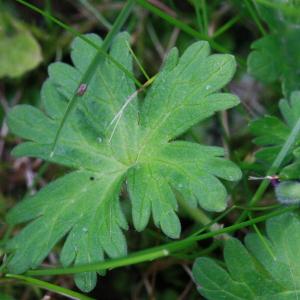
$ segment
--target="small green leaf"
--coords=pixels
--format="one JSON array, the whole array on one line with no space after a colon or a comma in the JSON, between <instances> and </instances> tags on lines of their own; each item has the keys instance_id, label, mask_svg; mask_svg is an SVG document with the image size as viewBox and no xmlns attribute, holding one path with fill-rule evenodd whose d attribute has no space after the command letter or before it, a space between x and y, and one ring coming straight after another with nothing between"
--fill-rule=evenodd
<instances>
[{"instance_id":1,"label":"small green leaf","mask_svg":"<svg viewBox=\"0 0 300 300\"><path fill-rule=\"evenodd\" d=\"M250 132L255 135L254 143L260 146L264 147L256 153L257 160L264 162L268 165L272 163L282 147L285 142L288 138L300 117L300 91L295 91L291 93L289 101L285 99L280 100L279 104L279 108L285 122L285 123L276 117L270 116L266 116L251 122L249 128ZM297 151L299 144L299 137L297 137L297 141L290 150L287 154L285 160L285 164L291 161L293 151Z\"/></svg>"},{"instance_id":2,"label":"small green leaf","mask_svg":"<svg viewBox=\"0 0 300 300\"><path fill-rule=\"evenodd\" d=\"M233 181L241 179L241 172L234 163L224 159L224 149L173 140L193 125L219 111L233 107L239 103L237 96L218 91L232 79L236 65L232 55L209 54L208 42L198 42L189 47L179 59L177 49L171 50L162 69L147 93L143 102L139 103L134 83L122 70L108 59L103 59L74 109L70 113L63 126L54 151L51 155L57 130L60 125L83 72L95 53L94 49L77 38L72 45L71 55L74 67L60 62L49 65L50 78L43 84L42 95L45 113L29 106L18 106L9 113L8 122L11 131L29 141L14 148L13 154L19 156L32 156L73 168L72 172L51 183L35 195L24 200L9 213L7 220L12 225L31 221L19 234L9 241L7 247L12 252L8 265L9 271L19 273L38 266L57 242L66 237L60 258L64 266L94 263L102 260L107 256L114 258L126 255L127 251L126 241L123 232L128 226L120 205L119 196L122 184L126 182L132 206L132 216L135 229L141 231L146 227L152 214L155 225L170 238L179 238L181 227L177 213L177 202L174 191L180 192L192 206L199 205L210 211L223 211L227 204L227 192L220 179ZM114 39L109 55L127 70L132 73L132 59L128 46L129 34L121 33ZM74 276L77 286L87 292L94 288L96 281L96 272L88 272ZM87 35L93 42L101 44L101 39L95 35Z\"/></svg>"},{"instance_id":3,"label":"small green leaf","mask_svg":"<svg viewBox=\"0 0 300 300\"><path fill-rule=\"evenodd\" d=\"M289 165L284 168L280 171L279 176L281 180L299 180L300 178L300 162L297 162L296 160L296 162Z\"/></svg>"},{"instance_id":4,"label":"small green leaf","mask_svg":"<svg viewBox=\"0 0 300 300\"><path fill-rule=\"evenodd\" d=\"M277 37L272 35L268 35L254 42L251 46L252 51L248 58L248 72L252 74L260 80L269 83L273 82L278 79L281 74L282 63L280 59L278 59L281 55L280 49L278 45Z\"/></svg>"},{"instance_id":5,"label":"small green leaf","mask_svg":"<svg viewBox=\"0 0 300 300\"><path fill-rule=\"evenodd\" d=\"M226 265L226 270L219 266L216 262L209 258L198 258L195 262L193 268L194 281L199 285L198 290L202 296L212 300L225 299L295 299L300 296L299 288L300 286L300 258L299 253L300 241L299 237L300 223L299 216L293 213L288 213L267 221L267 236L265 239L275 257L273 257L257 234L248 234L245 240L247 248L237 239L231 239L225 242L224 257Z\"/></svg>"},{"instance_id":6,"label":"small green leaf","mask_svg":"<svg viewBox=\"0 0 300 300\"><path fill-rule=\"evenodd\" d=\"M299 50L300 52L299 43L300 34L299 21L299 17L295 17L291 16L282 9L278 9L271 7L262 5L258 5L259 10L262 18L266 21L270 28L271 33L256 41L251 45L252 51L248 58L248 71L260 80L264 82L269 83L279 80L282 82L282 86L283 94L287 97L289 97L291 92L300 89L300 76L299 71L300 65ZM278 3L289 8L300 9L300 4L296 1L276 1Z\"/></svg>"},{"instance_id":7,"label":"small green leaf","mask_svg":"<svg viewBox=\"0 0 300 300\"><path fill-rule=\"evenodd\" d=\"M257 7L261 17L268 23L269 27L273 30L279 30L285 27L295 27L299 24L300 20L299 14L290 12L299 12L299 1L287 0L273 0L272 5L266 5L262 1L260 5L258 1Z\"/></svg>"},{"instance_id":8,"label":"small green leaf","mask_svg":"<svg viewBox=\"0 0 300 300\"><path fill-rule=\"evenodd\" d=\"M0 66L1 64L0 73L0 77L18 77L38 66L42 59L41 49L39 45L28 29L21 23L5 12L0 12Z\"/></svg>"},{"instance_id":9,"label":"small green leaf","mask_svg":"<svg viewBox=\"0 0 300 300\"><path fill-rule=\"evenodd\" d=\"M196 260L193 267L193 274L196 285L198 290L202 296L206 297L206 299L215 299L213 300L222 299L252 299L253 295L250 289L243 282L234 281L231 277L222 267L217 264L211 259L203 257Z\"/></svg>"},{"instance_id":10,"label":"small green leaf","mask_svg":"<svg viewBox=\"0 0 300 300\"><path fill-rule=\"evenodd\" d=\"M299 181L295 180L287 180L289 181L284 181L279 183L275 188L275 193L277 198L280 203L287 204L295 204L300 203L300 185Z\"/></svg>"}]
</instances>

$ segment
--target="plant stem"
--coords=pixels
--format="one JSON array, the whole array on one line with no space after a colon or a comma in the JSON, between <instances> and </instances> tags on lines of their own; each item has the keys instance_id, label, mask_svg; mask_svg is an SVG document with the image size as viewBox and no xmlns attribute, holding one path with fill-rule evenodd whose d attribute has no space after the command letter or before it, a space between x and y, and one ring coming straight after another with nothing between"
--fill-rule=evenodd
<instances>
[{"instance_id":1,"label":"plant stem","mask_svg":"<svg viewBox=\"0 0 300 300\"><path fill-rule=\"evenodd\" d=\"M288 138L281 149L271 166L267 172L266 176L270 175L274 175L278 170L283 161L286 156L291 150L296 141L296 140L300 133L300 117L297 122L293 128ZM264 179L261 183L259 187L254 195L250 201L249 207L253 206L259 201L260 201L270 182L268 179ZM248 211L244 211L237 220L236 223L238 223L242 221L247 217L249 213Z\"/></svg>"},{"instance_id":2,"label":"plant stem","mask_svg":"<svg viewBox=\"0 0 300 300\"><path fill-rule=\"evenodd\" d=\"M179 195L176 197L179 204L188 215L194 220L198 223L203 224L201 225L206 225L210 223L212 221L210 217L205 214L201 209L193 207L190 206L184 198Z\"/></svg>"},{"instance_id":3,"label":"plant stem","mask_svg":"<svg viewBox=\"0 0 300 300\"><path fill-rule=\"evenodd\" d=\"M69 289L64 288L41 280L29 277L22 275L10 274L6 274L5 276L6 278L15 279L22 282L27 285L33 286L48 290L67 297L71 299L86 300L95 300L95 299L73 291Z\"/></svg>"},{"instance_id":4,"label":"plant stem","mask_svg":"<svg viewBox=\"0 0 300 300\"><path fill-rule=\"evenodd\" d=\"M196 15L197 23L198 27L200 32L204 33L203 29L203 25L201 20L200 7L200 2L198 0L194 0L193 2Z\"/></svg>"},{"instance_id":5,"label":"plant stem","mask_svg":"<svg viewBox=\"0 0 300 300\"><path fill-rule=\"evenodd\" d=\"M206 35L198 31L187 25L181 21L167 14L151 4L145 0L137 0L138 3L146 9L157 15L171 24L182 30L184 32L196 38L201 40L205 40L209 42L212 48L218 51L223 53L227 53L229 51L222 46L215 42L210 38Z\"/></svg>"},{"instance_id":6,"label":"plant stem","mask_svg":"<svg viewBox=\"0 0 300 300\"><path fill-rule=\"evenodd\" d=\"M222 227L218 224L216 223L218 222L226 216L233 210L237 207L233 206L232 206L225 211L219 215L213 220L209 223L207 224L197 231L190 235L191 237L193 236L197 236L208 229L208 228L212 227L214 231L221 228Z\"/></svg>"},{"instance_id":7,"label":"plant stem","mask_svg":"<svg viewBox=\"0 0 300 300\"><path fill-rule=\"evenodd\" d=\"M52 5L51 0L46 0L45 2L45 6L44 4L45 8L44 9L47 14L51 15L52 9ZM51 26L53 25L51 20L47 18L45 18L45 21L49 28L53 27Z\"/></svg>"},{"instance_id":8,"label":"plant stem","mask_svg":"<svg viewBox=\"0 0 300 300\"><path fill-rule=\"evenodd\" d=\"M181 250L189 248L197 241L203 240L227 233L233 232L239 229L264 221L268 219L296 209L299 206L295 205L279 209L267 214L236 224L211 232L198 235L192 235L180 241L173 242L160 246L137 252L127 256L127 257L118 258L87 265L80 265L67 268L59 268L45 269L31 270L25 273L27 275L35 276L48 275L73 274L78 273L96 271L121 267L140 263L157 259L168 256Z\"/></svg>"},{"instance_id":9,"label":"plant stem","mask_svg":"<svg viewBox=\"0 0 300 300\"><path fill-rule=\"evenodd\" d=\"M150 80L150 76L149 76L136 55L135 54L128 42L127 41L127 46L129 51L136 62L142 73L147 80L148 81Z\"/></svg>"},{"instance_id":10,"label":"plant stem","mask_svg":"<svg viewBox=\"0 0 300 300\"><path fill-rule=\"evenodd\" d=\"M91 4L88 0L79 0L79 1L85 8L86 9L94 15L95 17L106 29L110 30L112 28L112 24L110 24L110 22L94 7Z\"/></svg>"},{"instance_id":11,"label":"plant stem","mask_svg":"<svg viewBox=\"0 0 300 300\"><path fill-rule=\"evenodd\" d=\"M219 36L221 35L229 29L240 20L241 17L238 15L234 17L227 22L217 30L214 33L212 37L214 39Z\"/></svg>"},{"instance_id":12,"label":"plant stem","mask_svg":"<svg viewBox=\"0 0 300 300\"><path fill-rule=\"evenodd\" d=\"M105 38L101 47L103 49L101 50L107 51L108 47L109 47L112 40L120 30L128 18L134 6L135 2L135 0L128 0L126 4L124 6L122 10L115 21L112 28L111 29Z\"/></svg>"},{"instance_id":13,"label":"plant stem","mask_svg":"<svg viewBox=\"0 0 300 300\"><path fill-rule=\"evenodd\" d=\"M191 207L180 194L176 198L181 208L193 219L198 223L199 223L205 226L200 229L200 233L201 232L208 230L212 232L222 228L222 225L218 224L216 220L212 220L204 211L196 207ZM228 209L225 213L225 215L229 214ZM221 218L223 217L223 214L220 214ZM192 234L195 235L195 234L196 233Z\"/></svg>"},{"instance_id":14,"label":"plant stem","mask_svg":"<svg viewBox=\"0 0 300 300\"><path fill-rule=\"evenodd\" d=\"M203 19L203 28L204 32L208 37L208 20L207 11L206 0L201 0L201 7Z\"/></svg>"},{"instance_id":15,"label":"plant stem","mask_svg":"<svg viewBox=\"0 0 300 300\"><path fill-rule=\"evenodd\" d=\"M267 33L264 28L259 19L259 15L258 17L256 10L252 5L249 0L246 0L245 3L246 6L250 14L257 26L263 36L267 35Z\"/></svg>"},{"instance_id":16,"label":"plant stem","mask_svg":"<svg viewBox=\"0 0 300 300\"><path fill-rule=\"evenodd\" d=\"M263 236L259 229L256 225L257 224L253 224L252 226L254 229L258 237L262 243L263 247L264 246L266 250L270 255L274 261L276 260L276 256L274 254L267 241L266 237ZM252 219L251 216L250 219Z\"/></svg>"},{"instance_id":17,"label":"plant stem","mask_svg":"<svg viewBox=\"0 0 300 300\"><path fill-rule=\"evenodd\" d=\"M157 15L171 24L180 29L184 32L196 38L197 39L204 40L208 41L213 49L222 53L228 53L229 51L221 45L214 41L213 39L206 35L198 31L187 25L183 22L167 14L151 4L145 0L137 0L138 3L146 9ZM239 63L241 67L245 68L247 64L245 60L237 57L238 58L236 58Z\"/></svg>"}]
</instances>

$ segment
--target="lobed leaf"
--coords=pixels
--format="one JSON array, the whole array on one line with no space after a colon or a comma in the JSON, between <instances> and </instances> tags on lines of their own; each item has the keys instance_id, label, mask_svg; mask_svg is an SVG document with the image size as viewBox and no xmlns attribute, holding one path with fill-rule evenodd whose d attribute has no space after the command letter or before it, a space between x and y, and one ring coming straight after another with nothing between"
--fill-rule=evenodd
<instances>
[{"instance_id":1,"label":"lobed leaf","mask_svg":"<svg viewBox=\"0 0 300 300\"><path fill-rule=\"evenodd\" d=\"M208 42L198 42L189 47L179 59L177 49L172 50L143 102L139 103L133 80L109 60L102 60L91 81L80 96L80 100L65 122L53 153L53 144L56 132L83 72L96 54L96 50L78 39L74 39L71 55L74 67L60 62L49 66L49 77L44 84L41 92L45 113L28 106L18 106L9 113L8 122L10 130L29 141L17 146L12 153L17 156L32 156L72 168L72 172L54 181L35 195L24 200L9 212L7 220L10 224L31 222L6 245L11 253L8 265L10 272L20 273L41 263L56 243L65 238L60 260L64 266L94 263L103 260L105 256L118 257L127 254L126 241L123 232L128 226L122 211L119 196L122 184L126 182L132 206L132 218L135 229L141 231L146 227L152 215L155 224L170 238L180 237L181 226L177 213L176 192L180 192L192 206L199 205L210 211L225 210L227 193L220 179L238 181L242 174L235 164L224 159L223 149L173 140L191 126L217 112L239 104L236 96L218 91L234 76L235 61L231 55L209 55ZM110 50L110 56L132 73L132 58L127 46L129 36L125 32L117 36ZM92 290L96 283L96 272L88 272L74 276L77 286L86 292ZM102 40L94 34L86 36L101 46Z\"/></svg>"},{"instance_id":2,"label":"lobed leaf","mask_svg":"<svg viewBox=\"0 0 300 300\"><path fill-rule=\"evenodd\" d=\"M258 5L259 11L261 16L269 26L270 30L270 34L263 37L255 42L251 45L252 51L248 57L248 71L260 80L264 82L269 83L279 80L281 81L283 93L286 97L289 97L291 92L300 89L300 74L299 76L300 59L298 54L300 49L298 41L300 37L299 18L298 16L290 16L282 10L271 7L267 7L263 5ZM275 2L287 7L298 9L300 6L297 1L286 1L276 0Z\"/></svg>"},{"instance_id":3,"label":"lobed leaf","mask_svg":"<svg viewBox=\"0 0 300 300\"><path fill-rule=\"evenodd\" d=\"M295 91L291 93L289 101L285 99L280 100L279 104L279 108L283 118L284 122L279 119L279 118L271 116L266 116L251 122L249 126L249 131L255 135L254 143L264 147L255 154L258 160L267 164L268 165L272 163L290 134L300 117L300 91ZM299 137L297 137L297 141L286 155L285 164L289 163L299 150ZM282 172L286 173L283 168ZM283 176L286 177L287 173Z\"/></svg>"},{"instance_id":4,"label":"lobed leaf","mask_svg":"<svg viewBox=\"0 0 300 300\"><path fill-rule=\"evenodd\" d=\"M300 294L299 290L300 282L300 258L298 248L300 244L298 233L300 229L300 224L299 215L292 213L288 213L267 221L267 235L263 240L256 234L247 234L245 241L246 247L238 240L233 238L225 242L224 257L226 268L221 267L218 263L209 258L198 258L195 262L193 268L194 279L198 287L200 294L206 298L215 300L222 299L296 299Z\"/></svg>"}]
</instances>

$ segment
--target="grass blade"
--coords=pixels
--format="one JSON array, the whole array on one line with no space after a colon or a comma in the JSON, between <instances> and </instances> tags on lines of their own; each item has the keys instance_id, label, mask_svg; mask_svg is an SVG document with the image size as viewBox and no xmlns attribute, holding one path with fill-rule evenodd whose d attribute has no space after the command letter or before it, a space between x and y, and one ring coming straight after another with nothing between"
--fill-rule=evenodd
<instances>
[{"instance_id":1,"label":"grass blade","mask_svg":"<svg viewBox=\"0 0 300 300\"><path fill-rule=\"evenodd\" d=\"M255 8L253 6L252 8L252 3L248 0L246 0L245 3L246 6L250 14L257 26L263 36L265 36L267 33L264 28L262 24L259 19L259 17Z\"/></svg>"},{"instance_id":2,"label":"grass blade","mask_svg":"<svg viewBox=\"0 0 300 300\"><path fill-rule=\"evenodd\" d=\"M105 27L109 30L112 28L112 24L107 20L106 19L96 8L94 8L88 0L79 0L79 1L83 7L84 6L86 10L87 10L94 15L97 20Z\"/></svg>"},{"instance_id":3,"label":"grass blade","mask_svg":"<svg viewBox=\"0 0 300 300\"><path fill-rule=\"evenodd\" d=\"M208 18L207 11L206 0L201 0L201 7L203 18L203 29L205 34L208 34Z\"/></svg>"},{"instance_id":4,"label":"grass blade","mask_svg":"<svg viewBox=\"0 0 300 300\"><path fill-rule=\"evenodd\" d=\"M148 2L145 0L137 0L138 3L146 9L165 20L169 23L173 25L193 37L200 40L205 40L209 42L211 47L212 48L217 51L223 53L229 53L229 51L225 48L216 42L210 37L198 31L187 25L183 22L169 15L158 8L152 5ZM237 57L236 58L238 62L242 68L245 68L247 64L246 63L244 59Z\"/></svg>"},{"instance_id":5,"label":"grass blade","mask_svg":"<svg viewBox=\"0 0 300 300\"><path fill-rule=\"evenodd\" d=\"M6 278L15 279L27 285L33 286L48 290L67 297L71 299L86 300L96 300L93 298L89 297L77 292L72 291L72 290L61 287L44 281L29 277L22 275L10 274L6 274L5 276Z\"/></svg>"},{"instance_id":6,"label":"grass blade","mask_svg":"<svg viewBox=\"0 0 300 300\"><path fill-rule=\"evenodd\" d=\"M201 18L200 7L200 2L195 0L194 2L193 0L193 3L196 15L197 24L200 32L203 32L203 26Z\"/></svg>"},{"instance_id":7,"label":"grass blade","mask_svg":"<svg viewBox=\"0 0 300 300\"><path fill-rule=\"evenodd\" d=\"M152 5L148 2L144 0L137 0L138 3L146 9L157 15L171 24L182 30L184 32L198 39L204 40L208 41L213 49L220 52L225 53L229 52L225 48L214 41L206 35L201 33L198 31L187 25L181 21L167 14L158 8Z\"/></svg>"},{"instance_id":8,"label":"grass blade","mask_svg":"<svg viewBox=\"0 0 300 300\"><path fill-rule=\"evenodd\" d=\"M221 35L231 28L234 25L242 18L238 15L234 17L227 22L217 30L214 33L212 37L213 38L215 38Z\"/></svg>"}]
</instances>

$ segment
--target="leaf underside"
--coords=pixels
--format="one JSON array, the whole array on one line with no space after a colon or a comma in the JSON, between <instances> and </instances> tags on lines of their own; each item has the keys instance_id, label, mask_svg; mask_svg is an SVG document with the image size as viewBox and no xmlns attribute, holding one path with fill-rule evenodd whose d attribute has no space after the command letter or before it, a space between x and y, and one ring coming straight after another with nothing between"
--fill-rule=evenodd
<instances>
[{"instance_id":1,"label":"leaf underside","mask_svg":"<svg viewBox=\"0 0 300 300\"><path fill-rule=\"evenodd\" d=\"M178 238L181 230L174 190L179 191L192 206L199 205L208 211L223 211L226 206L226 191L219 178L232 181L240 179L240 170L231 162L223 158L224 152L222 148L202 145L174 139L196 123L211 116L217 111L228 109L238 104L237 96L218 92L234 76L235 62L231 55L210 55L208 43L201 41L190 46L179 59L176 48L170 52L161 71L141 103L136 99L134 82L108 60L103 60L97 69L90 83L82 94L78 105L69 116L62 130L53 155L51 155L53 142L68 103L81 83L80 78L96 53L95 49L79 39L74 39L71 55L74 66L58 62L49 66L49 76L42 88L41 94L45 113L29 105L19 105L9 113L8 122L10 131L28 141L17 146L12 152L17 156L32 156L69 167L73 171L49 184L35 195L27 198L9 212L7 220L11 225L31 221L19 234L9 241L7 248L12 252L8 262L9 272L20 273L39 265L58 241L66 237L60 256L61 263L65 266L94 263L103 260L105 255L113 258L127 255L127 247L124 232L128 227L119 199L121 186L126 182L132 206L132 218L135 229L141 232L147 225L151 215L156 226L171 238ZM132 58L127 46L129 35L122 32L116 37L109 54L132 73ZM96 272L87 272L75 276L76 285L84 291L90 291L96 285ZM96 35L90 34L86 36L101 47L102 40Z\"/></svg>"},{"instance_id":2,"label":"leaf underside","mask_svg":"<svg viewBox=\"0 0 300 300\"><path fill-rule=\"evenodd\" d=\"M267 235L263 240L256 234L248 234L245 240L246 248L238 239L231 239L226 242L224 250L224 258L226 265L226 270L210 258L198 258L193 267L194 280L198 286L198 290L207 300L230 299L298 299L300 295L300 257L299 253L300 241L299 237L300 225L299 216L292 213L288 213L268 220L266 229Z\"/></svg>"}]
</instances>

